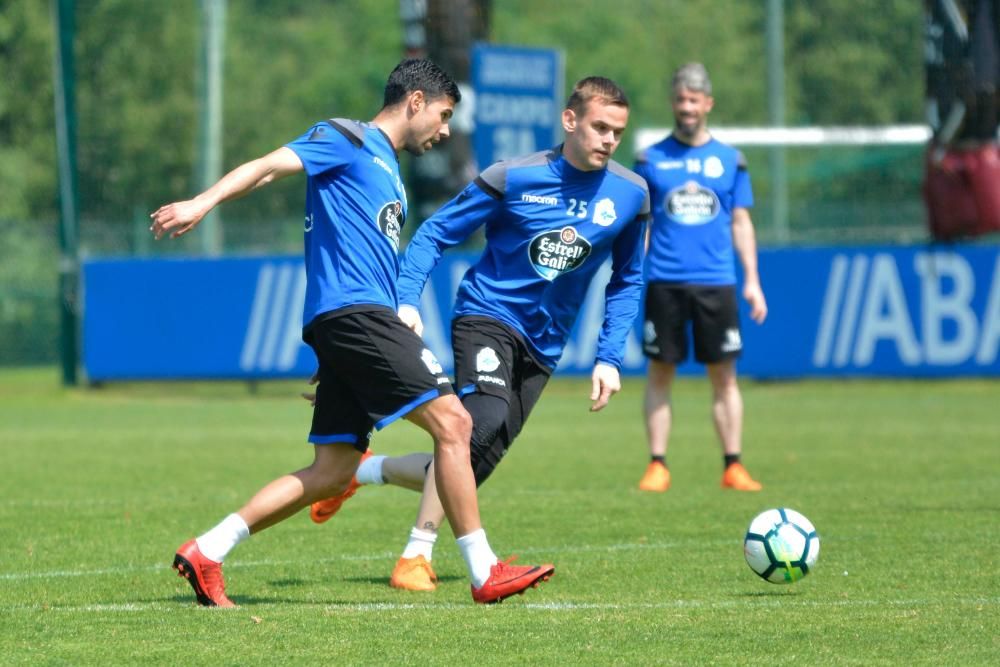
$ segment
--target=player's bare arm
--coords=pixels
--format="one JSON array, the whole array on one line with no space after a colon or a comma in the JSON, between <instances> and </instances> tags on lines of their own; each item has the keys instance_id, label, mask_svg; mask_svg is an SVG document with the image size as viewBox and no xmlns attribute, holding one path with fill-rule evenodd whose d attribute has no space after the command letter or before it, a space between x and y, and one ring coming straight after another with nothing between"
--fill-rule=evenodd
<instances>
[{"instance_id":1,"label":"player's bare arm","mask_svg":"<svg viewBox=\"0 0 1000 667\"><path fill-rule=\"evenodd\" d=\"M734 208L732 216L732 227L733 243L743 268L744 278L743 296L750 306L750 316L752 320L759 324L764 321L767 315L767 305L760 282L757 265L757 253L754 229L749 211L745 208Z\"/></svg>"},{"instance_id":2,"label":"player's bare arm","mask_svg":"<svg viewBox=\"0 0 1000 667\"><path fill-rule=\"evenodd\" d=\"M157 240L169 233L170 238L176 238L194 229L209 211L222 202L239 198L267 184L303 170L302 162L292 150L286 147L282 147L262 157L243 164L231 171L210 188L192 199L164 205L151 214L152 224L150 228Z\"/></svg>"}]
</instances>

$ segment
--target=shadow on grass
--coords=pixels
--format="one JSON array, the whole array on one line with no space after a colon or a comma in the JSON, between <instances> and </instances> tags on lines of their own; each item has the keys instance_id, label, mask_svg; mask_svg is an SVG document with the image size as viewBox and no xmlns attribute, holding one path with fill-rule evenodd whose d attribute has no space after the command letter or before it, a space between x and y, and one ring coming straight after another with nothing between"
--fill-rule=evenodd
<instances>
[{"instance_id":1,"label":"shadow on grass","mask_svg":"<svg viewBox=\"0 0 1000 667\"><path fill-rule=\"evenodd\" d=\"M357 576L355 577L344 577L340 578L343 582L360 583L367 583L371 584L389 586L389 578L385 577L367 577ZM453 575L438 576L438 583L445 583L459 581L464 581L465 577Z\"/></svg>"},{"instance_id":2,"label":"shadow on grass","mask_svg":"<svg viewBox=\"0 0 1000 667\"><path fill-rule=\"evenodd\" d=\"M753 592L747 592L738 594L733 597L741 598L767 598L793 596L799 595L799 592L788 588L780 588L782 589L765 590Z\"/></svg>"}]
</instances>

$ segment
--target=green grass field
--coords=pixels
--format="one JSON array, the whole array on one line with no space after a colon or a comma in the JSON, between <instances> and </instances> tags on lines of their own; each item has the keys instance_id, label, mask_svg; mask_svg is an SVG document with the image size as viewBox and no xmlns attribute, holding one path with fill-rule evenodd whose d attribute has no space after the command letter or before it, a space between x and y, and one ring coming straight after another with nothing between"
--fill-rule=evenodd
<instances>
[{"instance_id":1,"label":"green grass field","mask_svg":"<svg viewBox=\"0 0 1000 667\"><path fill-rule=\"evenodd\" d=\"M73 391L59 390L55 369L0 371L0 664L414 664L486 665L611 664L995 664L1000 656L1000 387L991 381L742 383L747 406L745 462L766 487L759 495L720 490L721 458L708 417L708 387L701 379L682 380L675 395L676 425L669 458L675 483L667 494L642 494L634 488L646 462L641 415L642 381L634 378L603 414L588 414L585 382L554 380L514 449L479 496L492 546L503 556L517 552L522 562L552 561L558 569L552 581L498 606L472 604L464 565L447 530L438 541L434 563L442 583L434 594L407 593L386 585L416 510L417 494L394 488L362 488L333 521L316 527L304 513L241 544L226 563L228 591L239 606L235 611L198 608L187 584L169 569L175 547L232 511L269 479L309 463L308 405L296 396L305 384L264 383L254 395L242 384L128 384ZM791 586L770 585L754 575L742 560L742 536L752 516L771 506L790 506L812 519L823 546L815 573ZM394 424L374 438L373 450L387 454L429 449L429 440L409 424Z\"/></svg>"}]
</instances>

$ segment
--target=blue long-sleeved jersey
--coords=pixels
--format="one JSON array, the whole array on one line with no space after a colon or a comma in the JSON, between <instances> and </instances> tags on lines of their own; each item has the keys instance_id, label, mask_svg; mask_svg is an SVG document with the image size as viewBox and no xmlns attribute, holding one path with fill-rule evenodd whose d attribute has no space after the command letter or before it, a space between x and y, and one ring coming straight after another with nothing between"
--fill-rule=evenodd
<instances>
[{"instance_id":1,"label":"blue long-sleeved jersey","mask_svg":"<svg viewBox=\"0 0 1000 667\"><path fill-rule=\"evenodd\" d=\"M492 165L420 227L400 260L399 303L417 306L425 282L444 250L459 243L484 224L486 245L480 260L468 270L459 286L454 314L488 316L511 326L521 334L543 364L556 367L594 274L610 255L613 273L606 289L605 317L598 343L596 360L620 367L627 335L637 313L642 287L643 238L650 207L647 186L642 178L612 160L605 170L579 171L564 158L560 147Z\"/></svg>"}]
</instances>

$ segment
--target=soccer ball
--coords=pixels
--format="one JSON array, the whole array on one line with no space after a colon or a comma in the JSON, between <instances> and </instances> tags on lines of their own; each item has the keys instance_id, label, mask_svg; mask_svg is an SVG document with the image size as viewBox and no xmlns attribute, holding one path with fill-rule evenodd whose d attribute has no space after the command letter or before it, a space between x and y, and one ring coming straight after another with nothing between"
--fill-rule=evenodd
<instances>
[{"instance_id":1,"label":"soccer ball","mask_svg":"<svg viewBox=\"0 0 1000 667\"><path fill-rule=\"evenodd\" d=\"M744 556L750 568L762 578L772 583L789 584L804 578L815 565L819 552L820 545L818 536L812 523L800 513L786 508L775 508L761 513L752 520L744 540Z\"/></svg>"}]
</instances>

